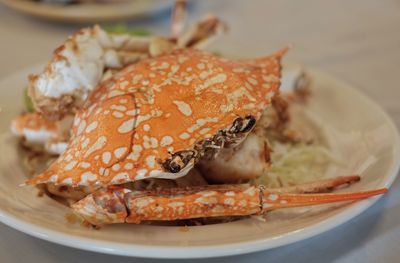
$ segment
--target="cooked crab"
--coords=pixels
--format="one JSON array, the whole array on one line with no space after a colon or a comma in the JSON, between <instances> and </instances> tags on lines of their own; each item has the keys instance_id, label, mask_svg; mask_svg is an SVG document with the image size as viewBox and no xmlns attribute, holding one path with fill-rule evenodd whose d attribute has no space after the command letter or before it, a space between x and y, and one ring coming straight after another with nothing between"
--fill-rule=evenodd
<instances>
[{"instance_id":1,"label":"cooked crab","mask_svg":"<svg viewBox=\"0 0 400 263\"><path fill-rule=\"evenodd\" d=\"M185 176L200 161L214 160L222 150L236 148L250 142L246 139L267 108L271 105L280 85L280 60L288 49L283 49L268 57L258 59L234 61L218 57L206 52L192 49L178 49L169 53L141 61L125 68L116 75L100 84L88 97L75 116L71 138L67 150L44 172L27 181L27 185L48 183L73 187L94 187L100 189L90 194L72 206L75 212L93 224L136 223L147 220L170 220L205 217L259 214L276 208L354 200L382 193L387 189L349 194L289 194L285 192L321 192L327 189L359 180L358 176L343 177L302 187L276 190L268 190L261 186L239 185L221 185L179 188L163 188L156 190L136 190L126 187L127 183L156 178L175 179Z\"/></svg>"},{"instance_id":2,"label":"cooked crab","mask_svg":"<svg viewBox=\"0 0 400 263\"><path fill-rule=\"evenodd\" d=\"M293 134L287 133L288 116L286 100L277 93L280 74L280 59L285 50L265 59L234 61L214 57L210 54L185 48L200 48L226 28L215 16L209 15L185 32L185 1L177 1L174 9L170 37L139 37L110 34L98 27L84 29L72 36L57 50L43 73L30 78L30 94L38 111L44 114L33 113L20 116L13 122L12 129L15 134L26 137L26 142L46 145L47 151L63 155L42 174L28 181L29 184L45 184L48 192L64 198L71 203L78 202L72 206L75 212L95 225L124 222L133 223L148 220L170 220L205 217L247 215L264 212L275 208L359 199L382 193L385 189L376 191L346 195L286 195L288 194L318 193L359 180L358 176L341 177L299 186L267 190L261 186L239 185L209 186L210 182L238 184L260 176L269 166L269 149L265 134L266 129L279 138L294 140ZM283 78L283 87L294 87L295 92L289 97L302 100L307 93L307 80L298 68ZM65 115L76 114L70 139L68 135Z\"/></svg>"}]
</instances>

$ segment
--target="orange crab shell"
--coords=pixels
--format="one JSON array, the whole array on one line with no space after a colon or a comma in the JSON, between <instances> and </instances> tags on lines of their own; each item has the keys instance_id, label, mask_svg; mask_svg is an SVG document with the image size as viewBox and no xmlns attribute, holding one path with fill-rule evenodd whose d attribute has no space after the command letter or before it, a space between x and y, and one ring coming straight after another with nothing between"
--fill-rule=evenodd
<instances>
[{"instance_id":1,"label":"orange crab shell","mask_svg":"<svg viewBox=\"0 0 400 263\"><path fill-rule=\"evenodd\" d=\"M186 173L194 163L189 164L187 169L177 174L165 172L161 163L177 151L192 149L195 143L214 136L218 131L229 128L236 118L251 115L258 120L280 85L280 59L288 49L283 49L266 58L251 60L234 61L218 57L203 51L188 49L180 49L167 54L131 65L113 78L103 83L90 95L85 104L75 118L70 145L66 151L43 173L29 180L27 184L35 184L51 182L56 184L77 185L113 185L148 178L166 178L173 179Z\"/></svg>"}]
</instances>

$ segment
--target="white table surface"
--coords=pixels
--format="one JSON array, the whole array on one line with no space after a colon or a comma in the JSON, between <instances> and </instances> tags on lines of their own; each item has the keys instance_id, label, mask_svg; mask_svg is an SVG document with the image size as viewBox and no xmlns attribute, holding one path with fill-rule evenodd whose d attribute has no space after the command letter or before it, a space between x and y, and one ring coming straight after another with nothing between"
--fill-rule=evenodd
<instances>
[{"instance_id":1,"label":"white table surface","mask_svg":"<svg viewBox=\"0 0 400 263\"><path fill-rule=\"evenodd\" d=\"M288 60L300 62L306 66L320 69L336 76L354 85L378 102L390 114L398 127L400 123L400 0L306 1L210 1L196 2L191 8L191 19L196 19L202 14L211 10L227 21L231 29L229 35L219 40L211 49L226 50L230 53L239 52L254 56L267 54L283 45L290 43L295 45L288 56ZM351 221L333 230L313 238L280 248L246 255L216 259L193 260L193 262L276 262L398 262L400 254L400 191L400 180L397 180L389 193L371 208ZM50 55L50 51L59 45L68 34L80 27L76 25L54 24L26 17L0 5L0 79L23 67L46 60ZM119 257L93 253L65 247L34 238L0 224L0 262L108 262L162 262L159 260ZM131 21L132 25L149 28L154 32L168 32L169 15L165 12L139 21ZM179 260L168 260L164 262L179 262Z\"/></svg>"}]
</instances>

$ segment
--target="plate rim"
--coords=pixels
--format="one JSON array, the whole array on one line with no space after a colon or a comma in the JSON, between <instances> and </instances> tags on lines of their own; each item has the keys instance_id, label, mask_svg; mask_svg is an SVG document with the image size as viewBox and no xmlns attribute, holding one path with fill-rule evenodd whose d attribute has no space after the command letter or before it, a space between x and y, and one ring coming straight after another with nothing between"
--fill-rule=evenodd
<instances>
[{"instance_id":1,"label":"plate rim","mask_svg":"<svg viewBox=\"0 0 400 263\"><path fill-rule=\"evenodd\" d=\"M193 245L186 247L178 246L156 245L151 246L135 244L126 244L109 241L99 240L63 233L30 223L18 218L3 210L0 210L0 221L6 225L19 231L38 238L61 245L78 249L107 254L145 258L174 259L204 258L230 256L255 252L274 248L304 240L328 231L343 224L361 214L368 208L375 204L382 196L379 196L368 199L359 201L351 204L344 210L339 213L317 223L311 226L308 226L301 229L283 234L273 240L269 239L261 239L209 246ZM398 174L400 167L400 161L396 162L395 160L400 160L400 135L396 126L391 118L382 107L354 86L336 77L312 68L306 69L312 75L318 75L342 85L344 89L349 89L371 106L375 110L380 112L391 131L395 136L393 156L393 161L387 174L389 176L382 186L388 188L392 185ZM0 80L0 83L19 76L24 72L35 67L40 64L35 65L22 69Z\"/></svg>"}]
</instances>

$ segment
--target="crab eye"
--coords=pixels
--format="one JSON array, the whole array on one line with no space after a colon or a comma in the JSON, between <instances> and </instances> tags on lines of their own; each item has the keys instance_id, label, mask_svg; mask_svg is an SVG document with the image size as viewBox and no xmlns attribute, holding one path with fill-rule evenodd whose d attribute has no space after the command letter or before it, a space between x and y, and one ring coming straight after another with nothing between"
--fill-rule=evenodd
<instances>
[{"instance_id":1,"label":"crab eye","mask_svg":"<svg viewBox=\"0 0 400 263\"><path fill-rule=\"evenodd\" d=\"M236 119L235 120L229 130L230 133L244 133L250 131L254 126L256 121L254 117L252 115L248 115L244 118L240 117Z\"/></svg>"},{"instance_id":2,"label":"crab eye","mask_svg":"<svg viewBox=\"0 0 400 263\"><path fill-rule=\"evenodd\" d=\"M179 157L181 156L176 156L169 162L168 169L169 171L173 173L177 173L184 167L184 163L183 163L181 158Z\"/></svg>"},{"instance_id":3,"label":"crab eye","mask_svg":"<svg viewBox=\"0 0 400 263\"><path fill-rule=\"evenodd\" d=\"M240 117L236 119L235 120L232 125L230 129L229 130L230 133L238 133L241 128L242 124L243 118Z\"/></svg>"},{"instance_id":4,"label":"crab eye","mask_svg":"<svg viewBox=\"0 0 400 263\"><path fill-rule=\"evenodd\" d=\"M183 169L195 156L196 155L195 151L191 150L186 150L188 151L180 151L173 154L171 158L164 162L164 168L168 171L172 173L177 173Z\"/></svg>"},{"instance_id":5,"label":"crab eye","mask_svg":"<svg viewBox=\"0 0 400 263\"><path fill-rule=\"evenodd\" d=\"M249 115L244 118L242 127L240 131L240 132L244 133L250 131L254 126L256 122L256 119L251 115Z\"/></svg>"}]
</instances>

